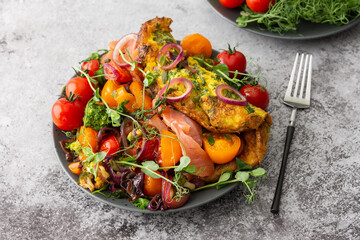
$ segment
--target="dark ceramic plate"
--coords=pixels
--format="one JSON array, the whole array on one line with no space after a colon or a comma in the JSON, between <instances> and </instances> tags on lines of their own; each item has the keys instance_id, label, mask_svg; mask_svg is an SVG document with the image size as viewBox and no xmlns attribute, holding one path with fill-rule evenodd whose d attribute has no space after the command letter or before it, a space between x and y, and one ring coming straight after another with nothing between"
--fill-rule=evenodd
<instances>
[{"instance_id":1,"label":"dark ceramic plate","mask_svg":"<svg viewBox=\"0 0 360 240\"><path fill-rule=\"evenodd\" d=\"M303 22L298 25L298 31L293 31L287 32L281 35L277 33L261 29L256 23L251 23L246 28L240 28L253 33L261 35L275 38L297 40L301 40L314 39L329 36L341 32L350 28L354 26L360 22L360 17L347 24L342 26L338 26L325 23L326 24L319 24L308 22ZM215 12L220 15L224 19L237 26L236 20L240 15L240 8L236 8L232 9L223 7L218 0L207 0Z\"/></svg>"},{"instance_id":2,"label":"dark ceramic plate","mask_svg":"<svg viewBox=\"0 0 360 240\"><path fill-rule=\"evenodd\" d=\"M183 207L176 209L171 209L164 211L158 211L142 210L136 207L126 199L121 199L107 198L100 194L92 194L89 190L77 185L78 176L74 174L70 171L68 167L69 163L65 158L65 154L60 146L59 141L63 140L68 139L62 131L53 124L53 138L56 152L59 160L64 170L77 187L79 188L91 197L95 199L113 206L116 207L127 210L132 211L144 213L169 213L181 211L186 210L200 206L210 202L220 197L234 189L238 184L236 183L230 184L218 190L215 188L210 188L197 192L191 193L189 200ZM213 49L213 56L216 56L219 52Z\"/></svg>"}]
</instances>

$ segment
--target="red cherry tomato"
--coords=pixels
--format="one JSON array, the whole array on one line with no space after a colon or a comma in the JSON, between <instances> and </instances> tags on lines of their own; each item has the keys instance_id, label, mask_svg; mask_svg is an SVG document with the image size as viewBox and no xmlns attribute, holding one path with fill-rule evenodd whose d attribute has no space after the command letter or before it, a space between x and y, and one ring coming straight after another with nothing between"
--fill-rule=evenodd
<instances>
[{"instance_id":1,"label":"red cherry tomato","mask_svg":"<svg viewBox=\"0 0 360 240\"><path fill-rule=\"evenodd\" d=\"M124 83L132 81L132 77L129 71L129 70L124 67L121 67L114 62L112 60L109 64L115 68L119 74L118 78L116 80L117 83Z\"/></svg>"},{"instance_id":2,"label":"red cherry tomato","mask_svg":"<svg viewBox=\"0 0 360 240\"><path fill-rule=\"evenodd\" d=\"M66 98L62 98L58 100L57 100L53 106L52 109L52 118L55 125L62 130L66 131L70 131L79 127L82 125L83 121L85 106L78 101L80 100L71 100L73 99L67 100Z\"/></svg>"},{"instance_id":3,"label":"red cherry tomato","mask_svg":"<svg viewBox=\"0 0 360 240\"><path fill-rule=\"evenodd\" d=\"M230 71L236 71L236 70L240 73L244 73L246 68L246 60L245 55L235 49L236 48L232 49L231 48L229 44L229 50L225 51L222 51L219 55L218 53L217 58L219 61L218 63L216 60L215 64L226 64L228 67ZM232 78L234 77L234 73L229 73L229 77ZM242 77L239 73L238 78Z\"/></svg>"},{"instance_id":4,"label":"red cherry tomato","mask_svg":"<svg viewBox=\"0 0 360 240\"><path fill-rule=\"evenodd\" d=\"M245 96L248 102L255 106L260 108L264 110L266 109L269 103L269 94L267 90L262 86L258 84L254 86L249 84L247 84L240 89L240 93Z\"/></svg>"},{"instance_id":5,"label":"red cherry tomato","mask_svg":"<svg viewBox=\"0 0 360 240\"><path fill-rule=\"evenodd\" d=\"M100 151L102 151L106 152L106 155L110 155L120 150L120 145L119 141L114 137L116 136L110 136L103 140L100 149Z\"/></svg>"},{"instance_id":6,"label":"red cherry tomato","mask_svg":"<svg viewBox=\"0 0 360 240\"><path fill-rule=\"evenodd\" d=\"M269 10L269 6L270 4L273 5L275 4L275 0L246 0L246 3L249 8L253 11L255 12L262 13L267 12Z\"/></svg>"},{"instance_id":7,"label":"red cherry tomato","mask_svg":"<svg viewBox=\"0 0 360 240\"><path fill-rule=\"evenodd\" d=\"M95 59L94 59L92 60L91 60L87 62L83 62L81 67L83 71L87 70L89 72L87 72L90 77L94 76L96 71L99 70L99 61Z\"/></svg>"},{"instance_id":8,"label":"red cherry tomato","mask_svg":"<svg viewBox=\"0 0 360 240\"><path fill-rule=\"evenodd\" d=\"M246 1L244 0L219 0L220 3L225 7L230 8L234 8L238 7Z\"/></svg>"},{"instance_id":9,"label":"red cherry tomato","mask_svg":"<svg viewBox=\"0 0 360 240\"><path fill-rule=\"evenodd\" d=\"M70 97L70 93L72 93L78 96L81 103L81 104L86 105L89 100L93 97L93 91L89 84L87 79L84 77L77 77L70 79L66 86L66 95L68 99Z\"/></svg>"}]
</instances>

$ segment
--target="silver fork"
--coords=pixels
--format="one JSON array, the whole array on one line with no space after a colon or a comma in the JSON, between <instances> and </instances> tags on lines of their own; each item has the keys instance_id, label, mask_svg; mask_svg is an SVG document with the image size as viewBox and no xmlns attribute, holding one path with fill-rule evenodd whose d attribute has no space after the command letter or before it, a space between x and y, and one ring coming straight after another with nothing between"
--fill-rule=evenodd
<instances>
[{"instance_id":1,"label":"silver fork","mask_svg":"<svg viewBox=\"0 0 360 240\"><path fill-rule=\"evenodd\" d=\"M276 214L279 212L280 198L288 156L292 138L295 128L295 121L296 113L298 108L310 108L311 79L312 71L312 55L305 55L305 65L304 62L304 54L301 55L300 63L297 69L299 53L297 53L296 56L287 90L286 91L284 99L284 104L293 107L289 123L287 130L286 140L284 149L282 162L279 176L271 210L272 213ZM297 78L294 86L294 81L297 70ZM299 90L299 86L301 82L300 91ZM304 92L305 85L306 87Z\"/></svg>"}]
</instances>

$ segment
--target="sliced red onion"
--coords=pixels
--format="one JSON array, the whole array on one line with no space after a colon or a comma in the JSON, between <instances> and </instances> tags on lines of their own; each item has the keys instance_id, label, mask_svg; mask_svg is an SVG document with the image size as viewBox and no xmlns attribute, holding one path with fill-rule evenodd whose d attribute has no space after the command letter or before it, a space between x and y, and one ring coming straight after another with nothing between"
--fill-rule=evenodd
<instances>
[{"instance_id":1,"label":"sliced red onion","mask_svg":"<svg viewBox=\"0 0 360 240\"><path fill-rule=\"evenodd\" d=\"M225 103L234 105L245 106L247 105L247 101L245 97L238 91L229 85L223 84L216 88L216 94L220 100L224 102ZM226 97L222 93L223 90L227 90L231 91L241 98L243 100L238 100Z\"/></svg>"},{"instance_id":2,"label":"sliced red onion","mask_svg":"<svg viewBox=\"0 0 360 240\"><path fill-rule=\"evenodd\" d=\"M171 80L168 87L167 87L167 83L161 90L160 89L159 96L162 101L163 97L164 93L165 93L166 89L170 89L173 85L181 83L181 84L185 85L186 89L186 90L182 95L175 97L171 97L167 96L166 99L166 101L170 103L173 102L177 102L182 100L186 98L190 93L193 87L193 85L191 81L185 78L175 78Z\"/></svg>"},{"instance_id":3,"label":"sliced red onion","mask_svg":"<svg viewBox=\"0 0 360 240\"><path fill-rule=\"evenodd\" d=\"M108 80L116 81L121 77L120 74L117 69L110 64L109 63L105 63L103 66L105 78Z\"/></svg>"},{"instance_id":4,"label":"sliced red onion","mask_svg":"<svg viewBox=\"0 0 360 240\"><path fill-rule=\"evenodd\" d=\"M134 56L133 55L137 45L137 41L138 35L135 33L130 33L121 38L116 45L113 52L113 59L115 62L117 64L122 67L124 67L131 66L123 60L119 52L119 50L124 52L125 49L123 49L129 41L133 41L133 44L130 45L129 48L126 48L129 52L131 56L133 59L134 60L138 59L138 55ZM127 55L126 51L125 54L126 55Z\"/></svg>"},{"instance_id":5,"label":"sliced red onion","mask_svg":"<svg viewBox=\"0 0 360 240\"><path fill-rule=\"evenodd\" d=\"M187 201L189 199L190 193L185 194L181 196L181 198L177 202L172 196L172 184L164 179L162 179L162 199L163 203L166 207L174 209L174 208L178 208L184 205ZM172 181L172 176L167 176L167 173L165 173L165 177Z\"/></svg>"},{"instance_id":6,"label":"sliced red onion","mask_svg":"<svg viewBox=\"0 0 360 240\"><path fill-rule=\"evenodd\" d=\"M161 57L164 56L168 55L167 52L169 52L170 49L176 49L180 52L179 53L175 60L169 65L165 66L165 65L160 67L164 70L169 70L177 66L177 65L181 60L183 56L183 50L182 46L179 45L174 43L169 43L165 45L164 45L159 52L157 59L158 62L160 62Z\"/></svg>"},{"instance_id":7,"label":"sliced red onion","mask_svg":"<svg viewBox=\"0 0 360 240\"><path fill-rule=\"evenodd\" d=\"M125 118L120 128L121 134L121 142L124 149L128 148L129 146L127 139L128 134L133 130L133 124L131 119L127 118ZM125 154L126 153L132 156L136 154L132 148L131 149L125 150Z\"/></svg>"},{"instance_id":8,"label":"sliced red onion","mask_svg":"<svg viewBox=\"0 0 360 240\"><path fill-rule=\"evenodd\" d=\"M137 154L136 161L139 162L140 162L146 159L147 160L155 160L157 157L158 150L159 148L160 142L159 138L155 138L150 140L143 138L141 147L138 153Z\"/></svg>"}]
</instances>

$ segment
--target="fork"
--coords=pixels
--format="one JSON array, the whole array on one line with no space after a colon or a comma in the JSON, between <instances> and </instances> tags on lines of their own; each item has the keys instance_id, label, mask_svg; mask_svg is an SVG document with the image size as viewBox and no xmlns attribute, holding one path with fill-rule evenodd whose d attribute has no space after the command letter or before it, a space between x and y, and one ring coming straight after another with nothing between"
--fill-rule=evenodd
<instances>
[{"instance_id":1,"label":"fork","mask_svg":"<svg viewBox=\"0 0 360 240\"><path fill-rule=\"evenodd\" d=\"M304 54L301 55L300 63L298 68L297 77L295 85L294 86L294 81L298 64L299 52L296 55L287 90L286 91L283 103L293 108L287 130L285 145L283 155L280 172L275 193L273 201L271 208L271 212L278 215L280 202L281 193L285 172L287 161L288 156L291 143L295 128L295 120L297 109L306 108L310 107L311 78L312 72L312 55L305 55L305 65L304 62ZM300 91L299 90L300 81L301 82Z\"/></svg>"}]
</instances>

